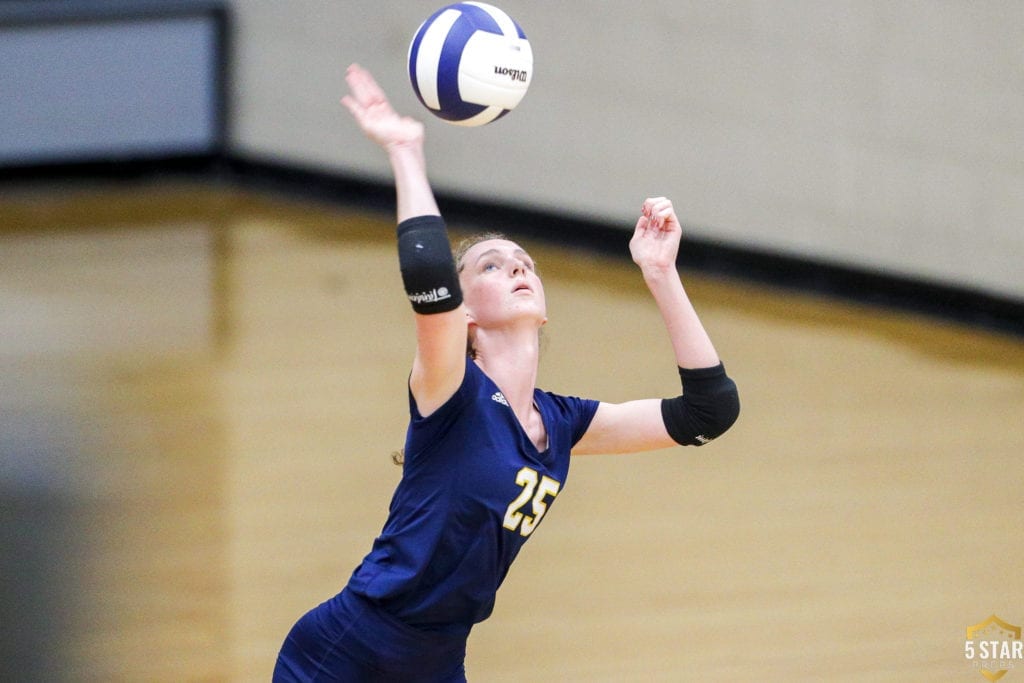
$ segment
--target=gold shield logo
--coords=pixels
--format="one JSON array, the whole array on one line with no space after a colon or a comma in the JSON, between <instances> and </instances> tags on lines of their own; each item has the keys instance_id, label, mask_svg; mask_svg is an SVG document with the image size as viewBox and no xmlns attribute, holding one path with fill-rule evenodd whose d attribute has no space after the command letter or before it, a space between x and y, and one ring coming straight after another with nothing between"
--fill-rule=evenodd
<instances>
[{"instance_id":1,"label":"gold shield logo","mask_svg":"<svg viewBox=\"0 0 1024 683\"><path fill-rule=\"evenodd\" d=\"M1022 628L1008 623L993 614L987 619L966 629L965 657L975 665L983 676L990 681L997 681L1005 675L1008 670L1024 659L1024 642L1021 637Z\"/></svg>"}]
</instances>

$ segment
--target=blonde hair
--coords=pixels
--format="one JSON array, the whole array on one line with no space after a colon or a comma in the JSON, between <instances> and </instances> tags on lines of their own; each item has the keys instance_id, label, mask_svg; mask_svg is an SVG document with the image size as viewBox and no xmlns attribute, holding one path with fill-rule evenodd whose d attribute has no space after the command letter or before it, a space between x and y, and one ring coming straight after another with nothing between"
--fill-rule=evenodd
<instances>
[{"instance_id":1,"label":"blonde hair","mask_svg":"<svg viewBox=\"0 0 1024 683\"><path fill-rule=\"evenodd\" d=\"M457 272L461 273L465 266L463 260L467 252L478 243L490 240L507 240L509 239L505 234L498 232L491 231L473 234L464 238L459 241L453 252Z\"/></svg>"}]
</instances>

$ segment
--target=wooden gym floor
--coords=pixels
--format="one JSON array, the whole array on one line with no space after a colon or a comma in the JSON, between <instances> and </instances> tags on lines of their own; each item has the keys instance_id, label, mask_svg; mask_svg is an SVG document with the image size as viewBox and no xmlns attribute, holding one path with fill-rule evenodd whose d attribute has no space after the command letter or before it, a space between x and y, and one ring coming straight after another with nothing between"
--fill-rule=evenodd
<instances>
[{"instance_id":1,"label":"wooden gym floor","mask_svg":"<svg viewBox=\"0 0 1024 683\"><path fill-rule=\"evenodd\" d=\"M6 489L34 496L42 513L11 518L24 604L6 610L39 627L38 651L70 667L72 681L267 681L281 640L299 614L339 590L381 527L399 471L388 455L402 443L406 417L405 382L413 347L411 316L400 286L390 216L188 183L137 182L129 186L5 187L0 189L0 419ZM706 448L575 459L565 491L508 576L493 617L473 631L467 667L473 681L984 681L964 658L965 628L995 614L1014 625L1024 622L1024 547L1020 535L1024 494L1024 342L898 313L685 273L684 281L742 395L742 418L727 436ZM526 242L538 261L550 301L540 384L550 390L614 401L679 392L671 352L656 312L632 264Z\"/></svg>"}]
</instances>

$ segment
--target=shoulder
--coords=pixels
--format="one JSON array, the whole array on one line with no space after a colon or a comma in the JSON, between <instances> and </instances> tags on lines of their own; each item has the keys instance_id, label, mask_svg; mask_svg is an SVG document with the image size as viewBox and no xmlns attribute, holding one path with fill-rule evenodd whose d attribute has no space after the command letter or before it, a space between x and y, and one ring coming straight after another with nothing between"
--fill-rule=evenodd
<instances>
[{"instance_id":1,"label":"shoulder","mask_svg":"<svg viewBox=\"0 0 1024 683\"><path fill-rule=\"evenodd\" d=\"M438 407L424 415L410 387L409 396L410 415L414 422L422 422L426 420L436 420L460 411L478 399L488 380L485 374L468 356L465 361L465 368L460 383L450 397Z\"/></svg>"},{"instance_id":2,"label":"shoulder","mask_svg":"<svg viewBox=\"0 0 1024 683\"><path fill-rule=\"evenodd\" d=\"M535 398L539 401L543 401L547 403L555 409L568 414L583 413L590 413L591 415L596 411L599 401L592 399L584 398L572 395L566 395L540 389L535 392Z\"/></svg>"},{"instance_id":3,"label":"shoulder","mask_svg":"<svg viewBox=\"0 0 1024 683\"><path fill-rule=\"evenodd\" d=\"M543 414L549 415L570 430L571 443L575 444L587 430L597 411L600 403L596 400L561 394L538 389L535 393L535 399Z\"/></svg>"}]
</instances>

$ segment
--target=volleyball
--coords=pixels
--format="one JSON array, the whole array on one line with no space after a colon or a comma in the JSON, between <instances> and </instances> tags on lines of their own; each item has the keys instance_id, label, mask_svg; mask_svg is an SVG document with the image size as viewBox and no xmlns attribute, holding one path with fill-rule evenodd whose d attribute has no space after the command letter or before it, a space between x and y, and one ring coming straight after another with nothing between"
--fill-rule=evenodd
<instances>
[{"instance_id":1,"label":"volleyball","mask_svg":"<svg viewBox=\"0 0 1024 683\"><path fill-rule=\"evenodd\" d=\"M408 62L409 74L416 96L430 112L449 123L465 126L480 126L497 120L515 108L525 96L532 78L533 58L531 47L521 27L504 11L483 2L461 2L445 6L427 18L415 33L409 47Z\"/></svg>"}]
</instances>

